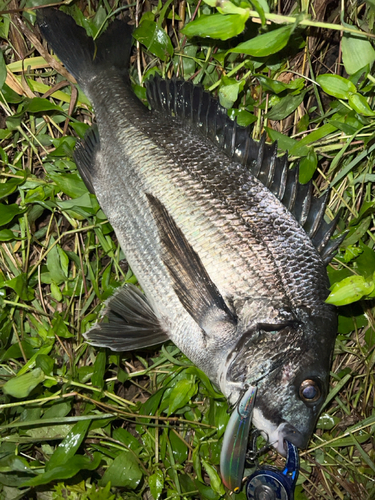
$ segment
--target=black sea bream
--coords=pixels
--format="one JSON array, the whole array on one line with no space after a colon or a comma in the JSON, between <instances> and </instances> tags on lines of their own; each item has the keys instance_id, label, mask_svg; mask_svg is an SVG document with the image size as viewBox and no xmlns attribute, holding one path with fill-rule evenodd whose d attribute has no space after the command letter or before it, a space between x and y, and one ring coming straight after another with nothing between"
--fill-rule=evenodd
<instances>
[{"instance_id":1,"label":"black sea bream","mask_svg":"<svg viewBox=\"0 0 375 500\"><path fill-rule=\"evenodd\" d=\"M330 239L335 227L335 220L329 226L323 219L328 195L318 200L312 196L312 184L299 185L297 169L289 170L286 157L276 157L277 146L253 141L248 131L230 120L225 110L203 89L185 81L155 79L147 85L147 95L151 111L138 100L131 88L128 71L132 29L124 22L116 20L95 43L67 14L51 9L38 11L38 22L43 36L76 79L94 106L97 125L77 147L75 157L80 172L89 190L94 193L113 227L131 268L137 277L144 293L132 286L123 287L106 305L109 322L96 325L85 335L92 344L122 351L153 345L170 339L217 385L232 404L236 403L249 385L258 386L252 423L268 434L270 442L282 453L284 438L301 448L306 447L327 392L331 356L335 340L337 319L335 309L324 302L329 293L326 267L340 241Z\"/></svg>"}]
</instances>

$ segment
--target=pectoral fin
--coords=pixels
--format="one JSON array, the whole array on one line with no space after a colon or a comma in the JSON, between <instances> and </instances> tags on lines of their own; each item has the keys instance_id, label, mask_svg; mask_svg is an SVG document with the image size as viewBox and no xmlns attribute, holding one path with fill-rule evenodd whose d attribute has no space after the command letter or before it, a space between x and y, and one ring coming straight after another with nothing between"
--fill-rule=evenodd
<instances>
[{"instance_id":1,"label":"pectoral fin","mask_svg":"<svg viewBox=\"0 0 375 500\"><path fill-rule=\"evenodd\" d=\"M176 293L183 306L204 331L208 332L216 322L236 324L236 319L226 304L222 296L205 269L201 260L162 203L152 195L147 194L158 228L162 246L162 259L170 274L173 281L173 286Z\"/></svg>"},{"instance_id":2,"label":"pectoral fin","mask_svg":"<svg viewBox=\"0 0 375 500\"><path fill-rule=\"evenodd\" d=\"M85 338L93 345L101 347L107 347L115 351L126 351L151 346L165 341L169 339L168 335L163 329L158 319L155 315L144 294L137 288L134 285L126 284L107 301L103 316L103 321L94 325L91 329L84 334Z\"/></svg>"}]
</instances>

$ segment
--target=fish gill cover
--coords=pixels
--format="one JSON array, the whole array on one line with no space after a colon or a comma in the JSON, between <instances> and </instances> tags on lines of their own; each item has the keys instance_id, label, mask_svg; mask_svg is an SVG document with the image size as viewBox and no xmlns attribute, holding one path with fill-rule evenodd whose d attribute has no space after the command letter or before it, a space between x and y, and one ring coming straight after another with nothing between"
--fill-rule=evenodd
<instances>
[{"instance_id":1,"label":"fish gill cover","mask_svg":"<svg viewBox=\"0 0 375 500\"><path fill-rule=\"evenodd\" d=\"M12 12L3 14L1 37L5 40L2 64L3 122L2 137L3 185L1 217L2 257L2 323L3 431L6 441L2 446L3 474L1 478L4 499L16 491L27 496L46 488L58 498L66 496L135 498L151 493L154 498L179 497L217 498L225 493L217 470L223 432L228 418L226 401L203 374L169 342L161 348L120 355L88 347L79 338L96 321L100 306L125 280L131 288L137 280L125 263L104 213L79 177L71 156L77 137L83 138L91 119L87 97L65 86L72 79L36 38L28 22L35 20L32 11ZM322 29L346 29L341 45L344 70L326 74L324 52L318 52L318 27L338 11L334 1L326 11L323 4L312 2L318 21L291 11L277 17L264 2L236 5L226 1L216 6L169 3L151 6L138 18L134 36L140 45L129 76L137 96L144 100L147 94L140 84L161 73L177 85L182 76L216 92L221 103L240 126L252 126L252 137L259 140L263 130L294 160L300 159L299 178L283 184L292 188L296 218L310 218L304 200L317 198L331 183L328 217L345 207L339 230L349 229L339 253L328 270L332 285L329 302L339 305L339 329L330 390L308 454L304 456L297 494L302 498L365 498L371 491L374 467L371 435L373 423L373 376L371 371L374 336L372 327L371 298L374 289L372 165L372 81L369 68L373 61L372 41L352 35L360 27L365 30L372 14L371 4L344 13L352 25L334 26L325 22ZM110 6L63 7L94 38L106 24ZM210 138L235 155L238 150L223 132ZM274 182L268 162L257 174L271 189L282 184ZM93 159L99 155L97 136L93 132L85 143ZM31 43L63 78L51 73L27 44ZM339 34L330 41L332 59L336 62ZM209 320L200 316L199 307L190 311L198 322ZM154 202L154 213L163 221L163 210ZM223 266L222 277L231 279L230 267ZM271 450L265 460L275 464L275 456ZM109 197L116 206L115 185ZM142 240L142 226L133 237ZM261 146L271 158L273 149ZM91 192L90 179L83 177ZM283 22L282 28L269 21Z\"/></svg>"}]
</instances>

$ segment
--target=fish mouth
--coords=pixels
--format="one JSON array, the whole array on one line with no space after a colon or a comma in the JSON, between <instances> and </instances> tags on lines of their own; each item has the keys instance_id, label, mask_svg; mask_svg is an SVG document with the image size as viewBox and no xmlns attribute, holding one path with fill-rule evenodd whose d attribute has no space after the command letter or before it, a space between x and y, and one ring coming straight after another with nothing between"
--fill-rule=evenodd
<instances>
[{"instance_id":1,"label":"fish mouth","mask_svg":"<svg viewBox=\"0 0 375 500\"><path fill-rule=\"evenodd\" d=\"M309 441L309 436L303 434L299 431L292 425L288 423L284 422L278 426L273 436L270 436L270 442L277 450L281 455L286 456L287 452L285 444L285 441L288 441L298 448L306 449Z\"/></svg>"}]
</instances>

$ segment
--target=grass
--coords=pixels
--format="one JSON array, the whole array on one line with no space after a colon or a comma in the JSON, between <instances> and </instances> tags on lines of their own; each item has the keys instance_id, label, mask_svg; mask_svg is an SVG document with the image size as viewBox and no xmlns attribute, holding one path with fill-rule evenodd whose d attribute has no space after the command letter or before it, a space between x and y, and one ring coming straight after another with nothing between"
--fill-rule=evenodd
<instances>
[{"instance_id":1,"label":"grass","mask_svg":"<svg viewBox=\"0 0 375 500\"><path fill-rule=\"evenodd\" d=\"M0 31L4 61L0 58L0 83L6 79L0 98L0 179L0 377L4 390L0 397L0 494L2 499L32 498L104 500L118 498L228 498L217 471L222 438L228 418L226 400L173 344L134 353L117 354L85 345L81 334L96 320L104 302L122 282L136 283L106 217L79 177L71 155L76 141L94 120L89 101L76 90L60 63L52 60L27 22L34 19L33 11L16 9L35 7L32 1L20 4L2 2L2 10L13 10L0 18ZM323 28L317 31L313 22L340 24L340 16L355 29L372 31L375 14L372 4L347 3L343 12L341 2L302 2L315 19L290 33L283 50L260 56L255 42L248 55L227 54L227 50L247 41L249 32L261 29L262 10L251 14L244 38L233 38L250 10L224 1L220 6L239 16L228 41L212 22L194 29L217 31L216 38L186 38L180 30L190 19L217 12L206 3L169 2L127 6L105 1L64 7L94 36L106 22L107 14L127 10L140 21L150 21L146 30L139 27L131 74L136 93L144 99L142 83L157 70L167 77L184 76L211 89L242 125L252 125L255 139L264 131L296 160L300 160L302 181L313 177L316 194L333 187L327 215L331 219L341 207L340 230L348 229L346 240L328 270L333 287L332 301L339 306L339 330L332 369L331 390L307 452L301 453L301 468L295 500L361 500L375 498L374 325L373 298L375 262L374 243L374 80L366 64L372 59L371 42L363 44L352 59L358 40L350 38L340 44L340 32ZM270 14L298 17L297 9L271 3ZM284 461L271 450L262 459L281 468ZM159 45L151 46L150 29L165 31ZM362 62L365 69L346 74ZM245 499L243 492L235 498Z\"/></svg>"}]
</instances>

